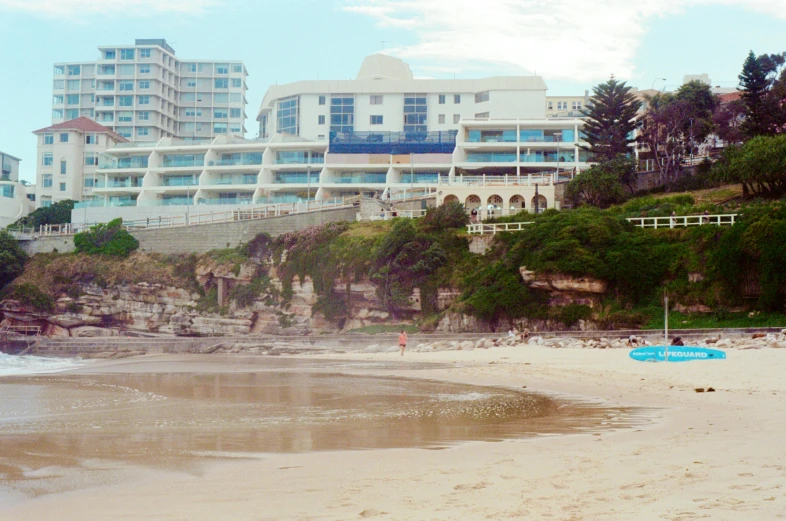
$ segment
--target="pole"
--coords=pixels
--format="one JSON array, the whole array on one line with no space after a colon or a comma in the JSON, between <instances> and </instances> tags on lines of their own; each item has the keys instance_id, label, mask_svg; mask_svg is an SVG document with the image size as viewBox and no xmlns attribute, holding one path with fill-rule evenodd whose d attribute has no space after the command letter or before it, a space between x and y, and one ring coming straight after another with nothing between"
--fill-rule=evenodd
<instances>
[{"instance_id":1,"label":"pole","mask_svg":"<svg viewBox=\"0 0 786 521\"><path fill-rule=\"evenodd\" d=\"M191 184L187 185L187 199L186 218L186 225L189 226L190 224L190 185Z\"/></svg>"},{"instance_id":2,"label":"pole","mask_svg":"<svg viewBox=\"0 0 786 521\"><path fill-rule=\"evenodd\" d=\"M412 153L410 153L410 164L411 168L410 175L410 196L414 198L414 190L413 186L414 180L414 157Z\"/></svg>"},{"instance_id":3,"label":"pole","mask_svg":"<svg viewBox=\"0 0 786 521\"><path fill-rule=\"evenodd\" d=\"M665 361L668 361L668 344L669 346L668 337L668 297L666 294L664 297L664 311L665 315L664 330L665 357Z\"/></svg>"},{"instance_id":4,"label":"pole","mask_svg":"<svg viewBox=\"0 0 786 521\"><path fill-rule=\"evenodd\" d=\"M310 201L310 180L311 170L310 163L307 169L307 210L308 212Z\"/></svg>"}]
</instances>

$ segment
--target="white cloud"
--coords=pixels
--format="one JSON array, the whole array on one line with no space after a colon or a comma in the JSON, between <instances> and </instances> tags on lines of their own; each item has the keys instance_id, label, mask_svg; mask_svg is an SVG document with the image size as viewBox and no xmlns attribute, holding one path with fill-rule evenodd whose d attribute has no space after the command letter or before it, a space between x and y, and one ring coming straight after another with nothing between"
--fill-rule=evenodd
<instances>
[{"instance_id":1,"label":"white cloud","mask_svg":"<svg viewBox=\"0 0 786 521\"><path fill-rule=\"evenodd\" d=\"M412 31L418 40L415 44L387 49L390 53L412 61L415 68L428 69L436 65L443 68L459 66L465 70L485 66L498 66L524 74L537 74L549 79L588 81L607 79L610 74L626 79L634 76L634 59L639 43L646 32L647 22L656 17L673 15L692 5L733 5L786 19L786 0L596 0L592 3L585 0L350 0L343 9L372 17L380 26Z\"/></svg>"},{"instance_id":2,"label":"white cloud","mask_svg":"<svg viewBox=\"0 0 786 521\"><path fill-rule=\"evenodd\" d=\"M217 4L217 0L0 0L0 10L9 10L23 12L50 18L55 17L76 18L96 14L102 15L145 16L154 14L167 13L198 14L210 7Z\"/></svg>"}]
</instances>

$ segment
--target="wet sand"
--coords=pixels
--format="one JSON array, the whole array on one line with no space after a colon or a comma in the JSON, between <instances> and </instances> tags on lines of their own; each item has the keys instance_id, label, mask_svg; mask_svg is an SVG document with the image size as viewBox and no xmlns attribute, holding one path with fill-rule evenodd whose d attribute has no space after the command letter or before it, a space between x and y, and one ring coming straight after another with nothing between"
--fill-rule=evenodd
<instances>
[{"instance_id":1,"label":"wet sand","mask_svg":"<svg viewBox=\"0 0 786 521\"><path fill-rule=\"evenodd\" d=\"M631 362L625 350L608 351L500 348L480 351L407 354L406 363L437 362L417 370L398 368L398 355L381 354L361 356L372 366L363 371L377 376L412 377L450 382L543 391L557 397L598 400L608 406L644 410L655 422L638 426L616 425L565 435L526 437L504 441L449 444L442 450L406 448L273 454L228 463L224 461L189 469L128 466L117 484L47 495L33 499L1 497L0 519L37 519L290 519L341 520L373 517L383 519L529 519L591 520L672 519L772 520L786 517L786 468L781 434L786 426L782 376L786 353L779 350L731 351L727 361L654 364ZM131 360L90 367L93 373L144 373L143 363ZM222 373L212 363L199 360L192 363ZM694 393L694 387L715 387L715 393ZM330 358L340 365L351 355L336 355ZM239 362L230 374L245 372Z\"/></svg>"}]
</instances>

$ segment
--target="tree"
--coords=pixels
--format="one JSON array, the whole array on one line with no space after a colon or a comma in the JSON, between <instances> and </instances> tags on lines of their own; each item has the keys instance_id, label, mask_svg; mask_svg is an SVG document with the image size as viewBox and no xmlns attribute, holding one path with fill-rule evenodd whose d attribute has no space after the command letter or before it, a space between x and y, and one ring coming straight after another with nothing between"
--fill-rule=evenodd
<instances>
[{"instance_id":1,"label":"tree","mask_svg":"<svg viewBox=\"0 0 786 521\"><path fill-rule=\"evenodd\" d=\"M65 224L71 222L71 212L73 209L76 201L72 200L64 200L53 204L48 207L42 207L35 210L25 217L17 220L10 228L29 227L37 228L43 225Z\"/></svg>"},{"instance_id":2,"label":"tree","mask_svg":"<svg viewBox=\"0 0 786 521\"><path fill-rule=\"evenodd\" d=\"M681 86L673 97L678 101L683 101L687 103L689 108L688 120L682 133L689 139L687 143L689 148L705 141L709 135L714 129L713 116L719 104L718 98L712 93L709 85L699 81L691 81Z\"/></svg>"},{"instance_id":3,"label":"tree","mask_svg":"<svg viewBox=\"0 0 786 521\"><path fill-rule=\"evenodd\" d=\"M619 82L612 76L609 80L594 87L588 108L583 111L583 115L587 118L583 130L590 150L597 161L610 160L621 154L625 155L629 153L634 140L630 138L636 127L636 116L641 104L635 97L631 88L623 82Z\"/></svg>"},{"instance_id":4,"label":"tree","mask_svg":"<svg viewBox=\"0 0 786 521\"><path fill-rule=\"evenodd\" d=\"M739 76L742 96L740 96L746 108L746 117L742 127L745 134L749 138L759 135L771 135L783 132L786 121L786 107L783 103L786 99L786 71L780 70L786 62L786 53L756 56L751 50L744 61L742 71Z\"/></svg>"},{"instance_id":5,"label":"tree","mask_svg":"<svg viewBox=\"0 0 786 521\"><path fill-rule=\"evenodd\" d=\"M633 161L623 156L619 156L613 160L597 164L574 178L568 185L566 189L566 195L575 202L583 202L589 205L599 207L607 207L623 200L625 196L622 179L635 169ZM628 168L622 165L627 162Z\"/></svg>"},{"instance_id":6,"label":"tree","mask_svg":"<svg viewBox=\"0 0 786 521\"><path fill-rule=\"evenodd\" d=\"M686 132L690 125L690 118L694 112L694 108L689 100L667 93L646 97L648 108L639 121L639 144L644 146L655 160L663 184L667 184L673 181L680 170L682 159L689 147L690 140Z\"/></svg>"},{"instance_id":7,"label":"tree","mask_svg":"<svg viewBox=\"0 0 786 521\"><path fill-rule=\"evenodd\" d=\"M25 263L27 256L18 243L8 232L0 230L0 291L23 272Z\"/></svg>"},{"instance_id":8,"label":"tree","mask_svg":"<svg viewBox=\"0 0 786 521\"><path fill-rule=\"evenodd\" d=\"M746 142L742 147L727 149L723 159L714 170L714 174L719 180L729 183L741 183L745 194L749 196L776 198L786 194L786 133L775 136L758 136Z\"/></svg>"},{"instance_id":9,"label":"tree","mask_svg":"<svg viewBox=\"0 0 786 521\"><path fill-rule=\"evenodd\" d=\"M723 141L725 145L735 145L743 142L745 135L742 128L745 120L746 111L746 107L744 103L740 98L720 105L713 115L713 122L715 129L715 134Z\"/></svg>"}]
</instances>

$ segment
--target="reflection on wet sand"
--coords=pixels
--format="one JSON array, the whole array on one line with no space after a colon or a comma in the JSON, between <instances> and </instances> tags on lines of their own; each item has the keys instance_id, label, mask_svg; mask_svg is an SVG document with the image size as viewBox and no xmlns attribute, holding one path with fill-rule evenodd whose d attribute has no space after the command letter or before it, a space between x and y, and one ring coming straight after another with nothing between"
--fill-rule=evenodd
<instances>
[{"instance_id":1,"label":"reflection on wet sand","mask_svg":"<svg viewBox=\"0 0 786 521\"><path fill-rule=\"evenodd\" d=\"M489 441L547 433L561 433L628 426L636 412L557 401L540 395L493 388L482 388L431 381L298 371L296 364L272 371L201 373L184 372L37 376L3 379L0 383L0 483L31 496L99 484L123 478L139 466L178 471L197 472L201 463L218 458L261 457L264 453L407 447L441 448L456 442L475 440Z\"/></svg>"}]
</instances>

